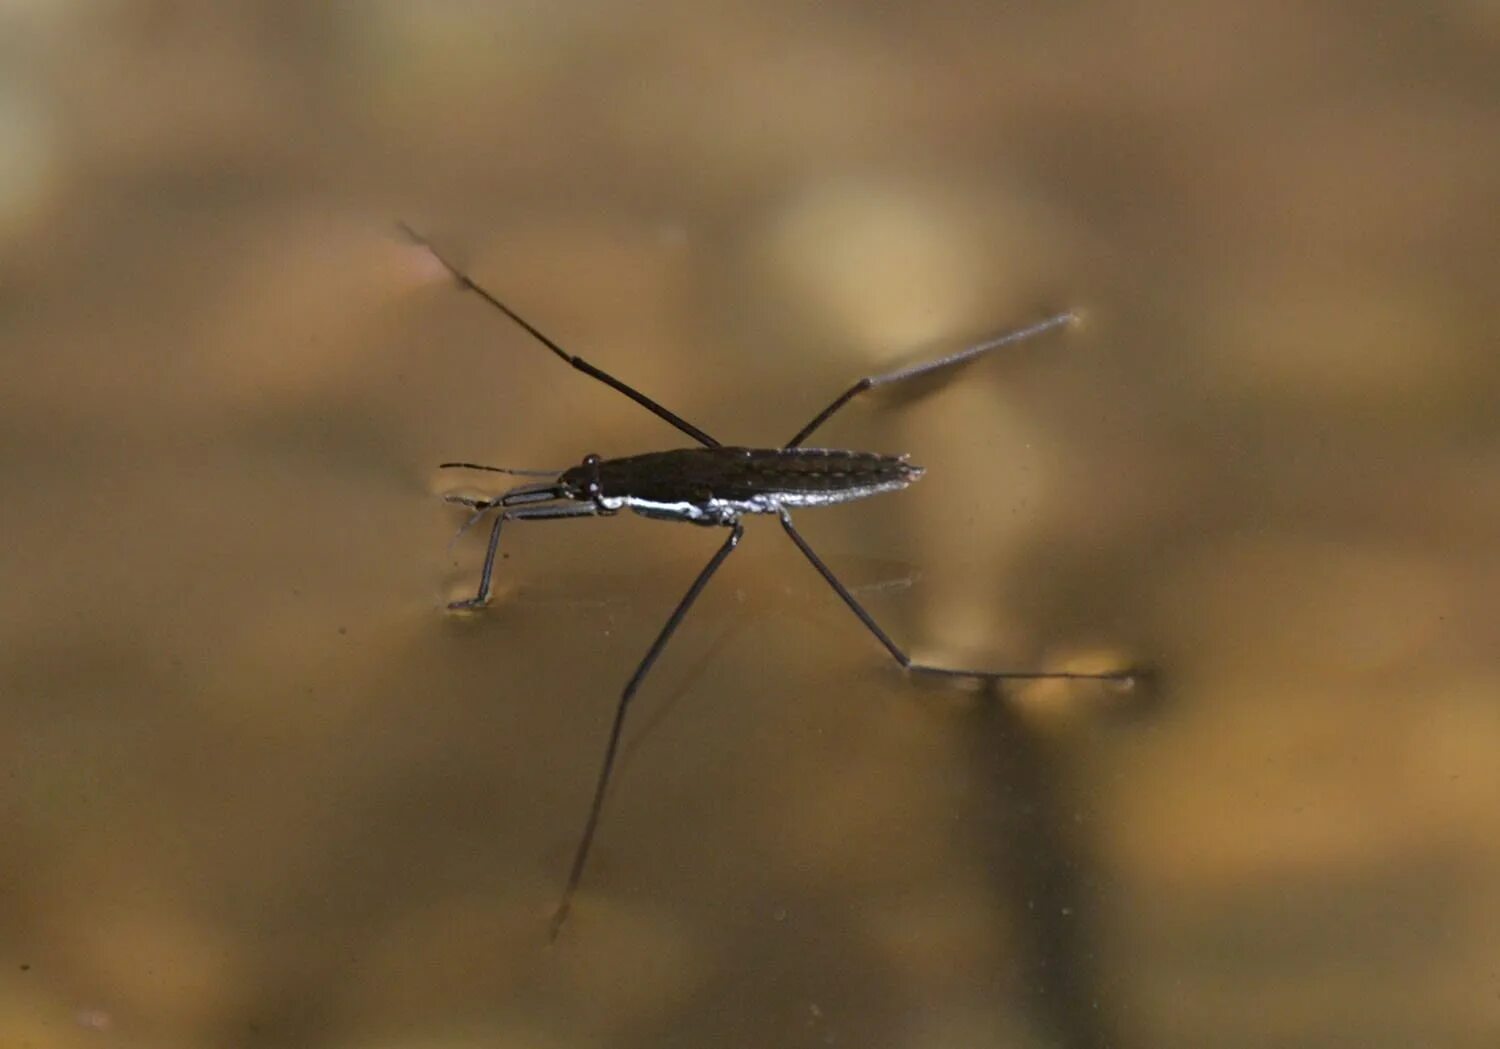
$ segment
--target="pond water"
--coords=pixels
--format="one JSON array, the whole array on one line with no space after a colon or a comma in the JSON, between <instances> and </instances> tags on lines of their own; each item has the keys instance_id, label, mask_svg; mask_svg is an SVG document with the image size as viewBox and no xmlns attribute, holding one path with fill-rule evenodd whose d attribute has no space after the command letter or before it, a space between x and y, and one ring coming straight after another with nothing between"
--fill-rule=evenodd
<instances>
[{"instance_id":1,"label":"pond water","mask_svg":"<svg viewBox=\"0 0 1500 1049\"><path fill-rule=\"evenodd\" d=\"M0 435L0 768L0 1043L31 1047L1114 1046L1493 1046L1500 1037L1500 421L1492 291L1500 282L1500 18L1491 4L1142 5L1106 0L1023 9L910 5L161 4L24 5L3 16L13 60L0 80ZM544 469L685 444L682 434L549 355L398 236L398 219L417 227L552 337L728 443L776 445L854 381L1073 307L1084 322L912 386L861 396L814 443L910 455L927 474L907 491L798 515L799 528L897 640L924 661L1024 669L1151 668L1136 690L1051 681L987 689L904 675L771 521L754 520L641 689L581 893L556 944L547 939L620 690L721 533L637 518L513 523L504 534L491 607L464 617L443 610L474 587L485 541L440 494L494 491L489 476L438 471L451 458Z\"/></svg>"}]
</instances>

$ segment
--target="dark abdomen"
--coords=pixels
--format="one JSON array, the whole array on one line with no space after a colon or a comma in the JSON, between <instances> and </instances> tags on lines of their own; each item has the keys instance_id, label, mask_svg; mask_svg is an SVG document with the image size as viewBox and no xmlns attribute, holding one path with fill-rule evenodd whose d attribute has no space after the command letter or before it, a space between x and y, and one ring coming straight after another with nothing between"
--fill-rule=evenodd
<instances>
[{"instance_id":1,"label":"dark abdomen","mask_svg":"<svg viewBox=\"0 0 1500 1049\"><path fill-rule=\"evenodd\" d=\"M782 495L787 506L838 502L905 487L920 476L923 468L909 464L905 458L853 451L808 448L768 449L720 447L680 449L602 461L598 469L604 497L624 497L664 503L685 502L701 504L713 500L741 503Z\"/></svg>"}]
</instances>

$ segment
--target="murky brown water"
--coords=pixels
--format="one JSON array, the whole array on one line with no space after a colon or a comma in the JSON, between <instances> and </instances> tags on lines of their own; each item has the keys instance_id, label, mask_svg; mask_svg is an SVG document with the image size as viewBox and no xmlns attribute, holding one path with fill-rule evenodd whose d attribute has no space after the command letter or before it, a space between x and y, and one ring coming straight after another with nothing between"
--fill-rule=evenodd
<instances>
[{"instance_id":1,"label":"murky brown water","mask_svg":"<svg viewBox=\"0 0 1500 1049\"><path fill-rule=\"evenodd\" d=\"M0 535L0 1045L7 1047L1038 1047L1489 1046L1500 1043L1500 367L1493 307L1500 265L1500 13L1473 0L1430 5L937 5L219 4L11 5L0 71ZM548 357L391 233L398 217L430 233L559 340L730 442L783 440L852 379L1072 305L1088 323L909 392L869 396L818 435L827 443L911 453L929 475L909 492L799 517L807 536L921 658L1009 666L1157 665L1160 688L1132 699L1049 683L996 698L900 674L769 521L756 521L646 684L574 920L553 948L545 940L619 688L719 536L626 517L512 527L491 611L464 620L441 608L474 584L483 537L447 544L461 517L438 501L449 457L546 467L682 443L657 419Z\"/></svg>"}]
</instances>

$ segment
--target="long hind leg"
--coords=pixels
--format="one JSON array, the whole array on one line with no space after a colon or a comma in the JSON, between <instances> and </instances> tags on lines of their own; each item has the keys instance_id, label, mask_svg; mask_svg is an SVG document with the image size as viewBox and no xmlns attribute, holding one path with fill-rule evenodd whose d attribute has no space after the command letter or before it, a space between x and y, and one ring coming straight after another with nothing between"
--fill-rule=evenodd
<instances>
[{"instance_id":1,"label":"long hind leg","mask_svg":"<svg viewBox=\"0 0 1500 1049\"><path fill-rule=\"evenodd\" d=\"M875 387L888 385L961 364L994 350L1026 340L1053 329L1073 323L1078 319L1073 312L1066 312L931 361L911 365L891 372L865 377L857 381L836 398L800 430L784 447L793 448L800 445L832 416L857 395Z\"/></svg>"},{"instance_id":2,"label":"long hind leg","mask_svg":"<svg viewBox=\"0 0 1500 1049\"><path fill-rule=\"evenodd\" d=\"M1023 680L1058 679L1115 681L1128 685L1136 680L1138 673L1132 670L1098 673L1051 671L1000 671L987 669L948 667L915 662L891 638L810 546L794 526L789 515L783 512L781 516L782 525L795 544L812 565L870 632L902 667L913 672L988 680Z\"/></svg>"}]
</instances>

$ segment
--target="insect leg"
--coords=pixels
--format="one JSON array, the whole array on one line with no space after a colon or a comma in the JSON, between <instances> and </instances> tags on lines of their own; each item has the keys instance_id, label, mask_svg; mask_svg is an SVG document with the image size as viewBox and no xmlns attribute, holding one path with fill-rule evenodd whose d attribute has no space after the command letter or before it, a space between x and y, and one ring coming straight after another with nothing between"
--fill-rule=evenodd
<instances>
[{"instance_id":1,"label":"insect leg","mask_svg":"<svg viewBox=\"0 0 1500 1049\"><path fill-rule=\"evenodd\" d=\"M451 610L472 610L484 606L490 598L492 576L502 524L509 519L529 519L538 520L593 516L598 516L598 508L592 503L521 507L503 511L496 519L491 530L478 588L474 597L448 603ZM481 514L496 504L482 500L471 500L460 497L450 497L449 501L468 506L476 510L476 516L464 525L465 529Z\"/></svg>"},{"instance_id":2,"label":"insect leg","mask_svg":"<svg viewBox=\"0 0 1500 1049\"><path fill-rule=\"evenodd\" d=\"M500 311L569 365L620 392L677 429L706 447L718 447L721 443L704 431L680 417L649 397L581 358L568 352L438 252L432 244L404 223L398 223L398 227L409 239L428 250L439 263L466 289L473 292Z\"/></svg>"},{"instance_id":3,"label":"insect leg","mask_svg":"<svg viewBox=\"0 0 1500 1049\"><path fill-rule=\"evenodd\" d=\"M735 521L729 536L699 574L677 605L624 688L619 700L589 812L559 906L552 919L549 939L555 941L570 912L572 899L580 882L596 831L617 753L627 710L635 693L694 602L718 568L739 543L743 530L742 523Z\"/></svg>"},{"instance_id":4,"label":"insect leg","mask_svg":"<svg viewBox=\"0 0 1500 1049\"><path fill-rule=\"evenodd\" d=\"M1096 673L1033 671L998 671L964 668L952 668L914 662L890 637L834 574L795 528L789 515L782 510L781 521L787 533L803 554L843 601L900 665L910 671L939 675L990 680L1021 679L1026 680L1051 679L1108 680L1130 685L1138 675L1130 671Z\"/></svg>"},{"instance_id":5,"label":"insect leg","mask_svg":"<svg viewBox=\"0 0 1500 1049\"><path fill-rule=\"evenodd\" d=\"M799 431L784 447L796 448L834 414L857 395L875 387L887 385L966 362L993 350L1020 342L1053 329L1075 322L1078 317L1073 312L1065 312L937 359L912 365L887 373L865 377L857 381L836 398Z\"/></svg>"}]
</instances>

